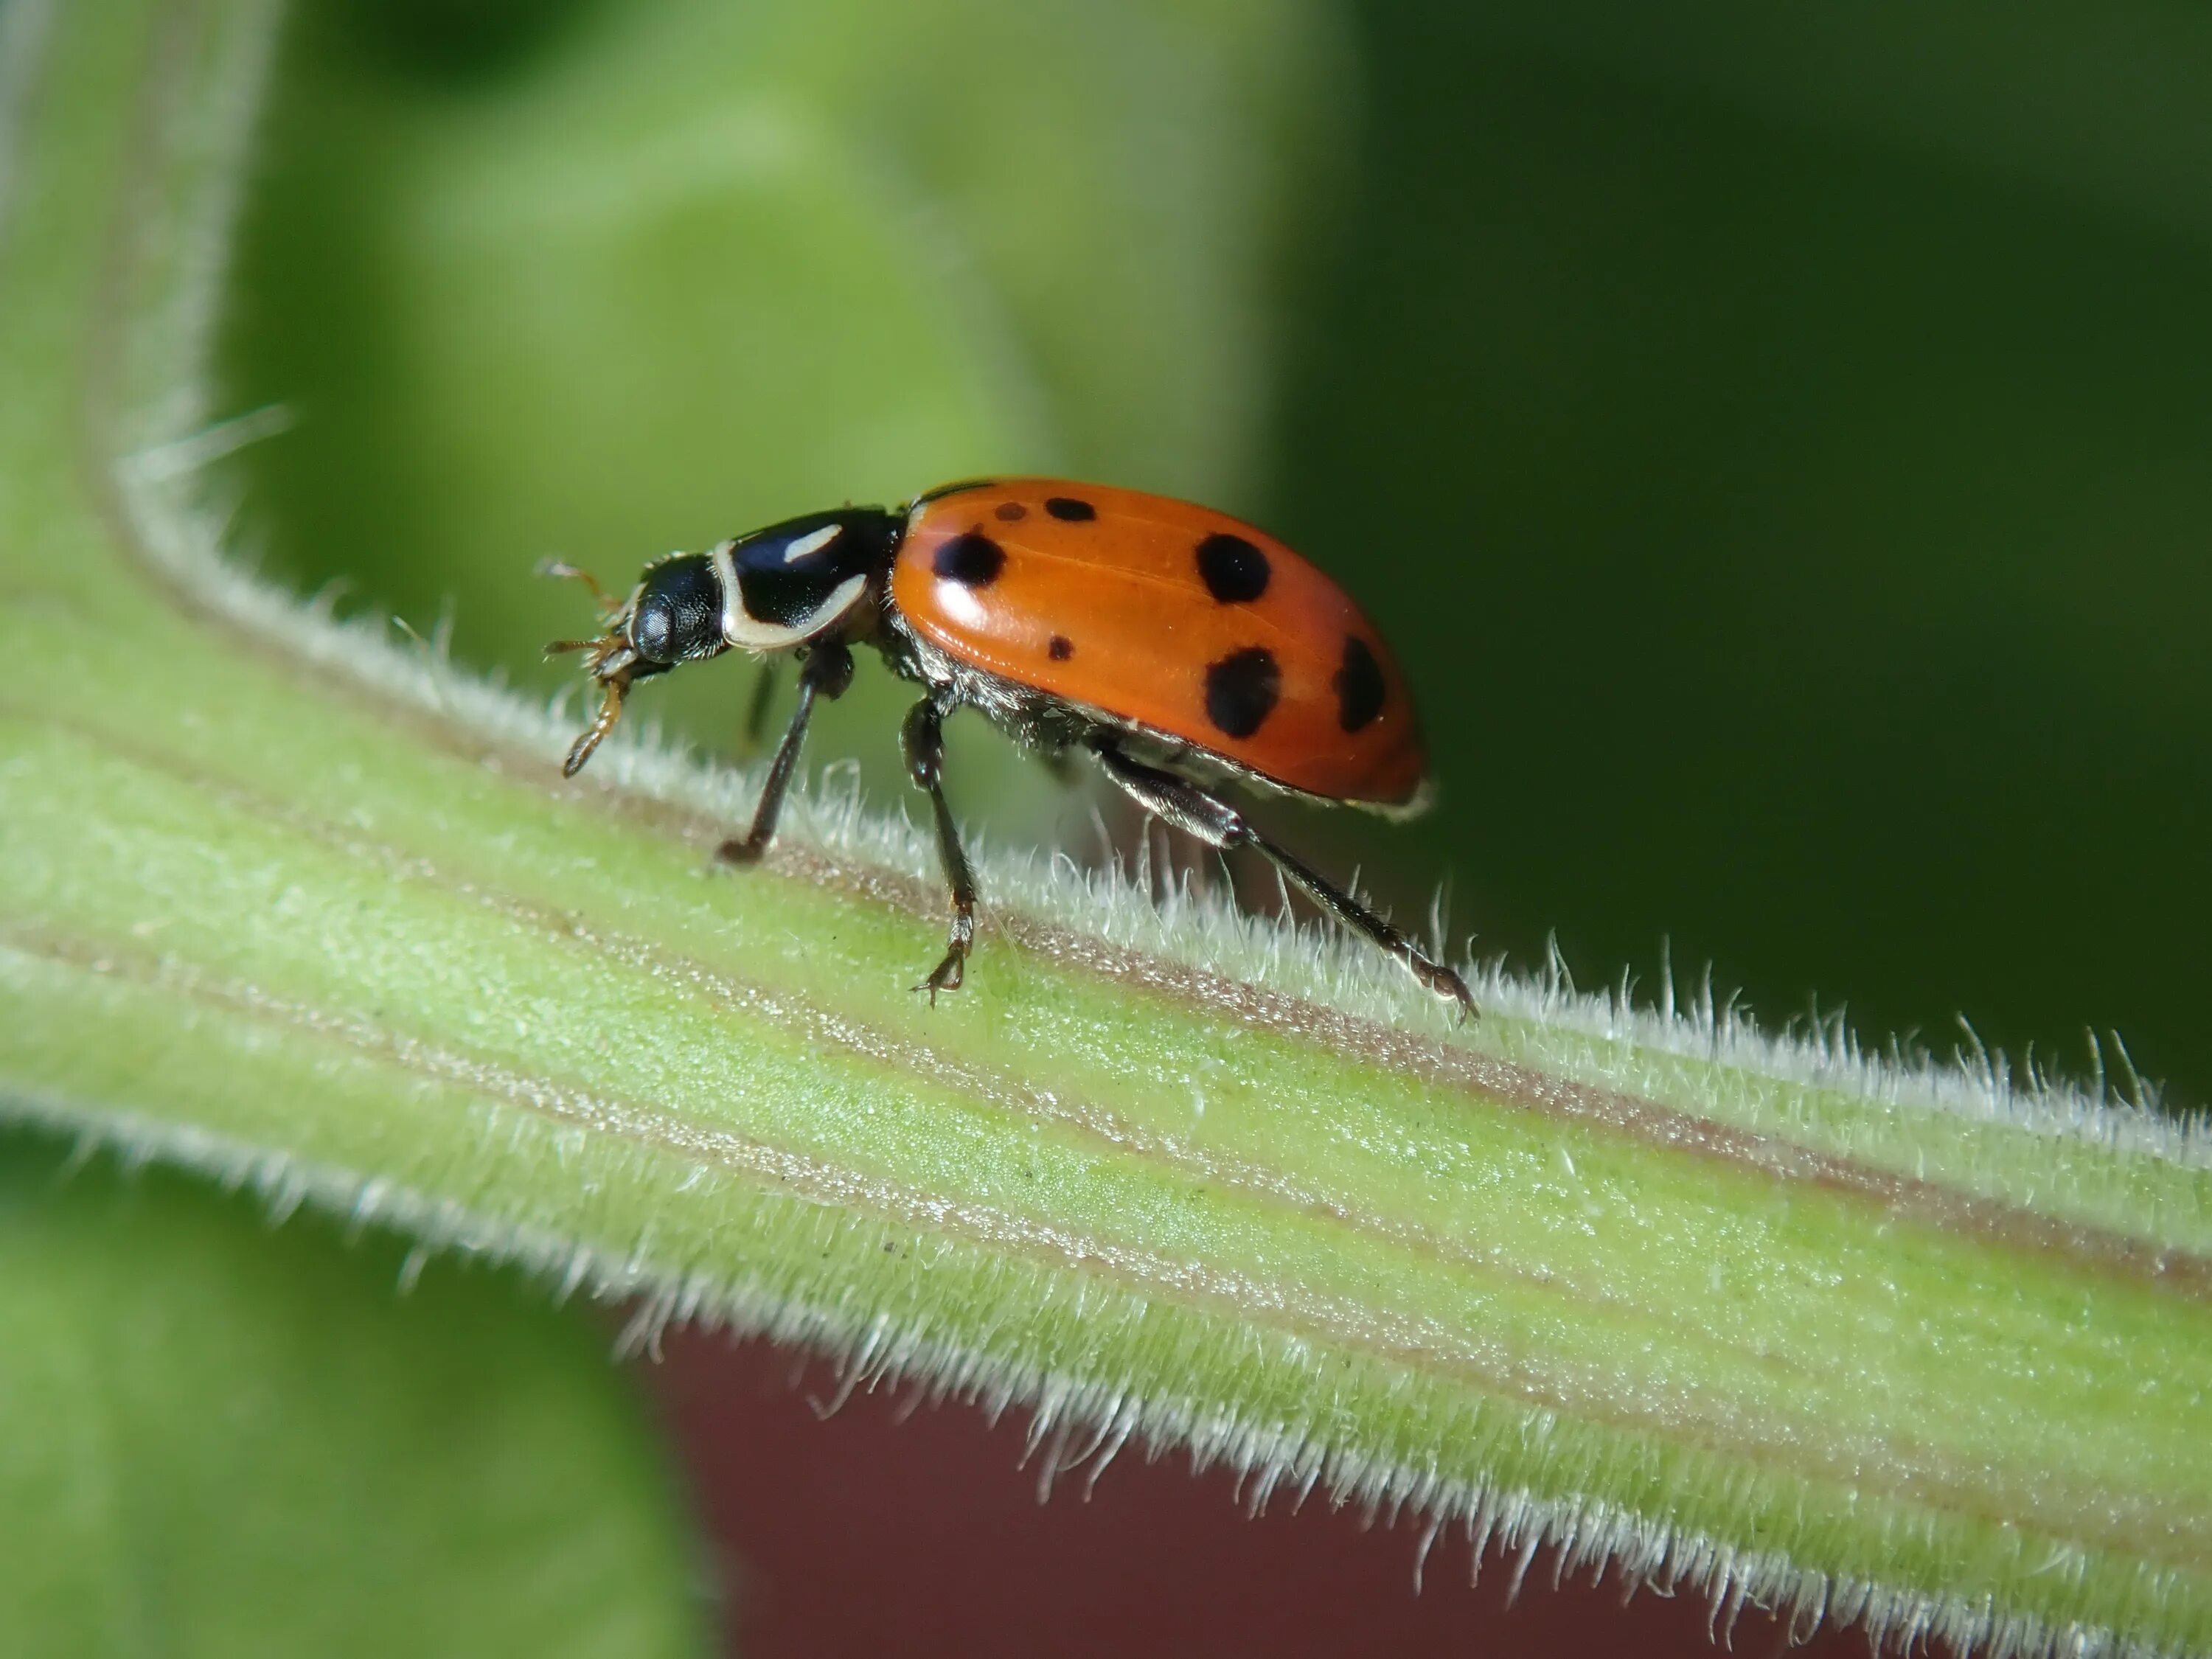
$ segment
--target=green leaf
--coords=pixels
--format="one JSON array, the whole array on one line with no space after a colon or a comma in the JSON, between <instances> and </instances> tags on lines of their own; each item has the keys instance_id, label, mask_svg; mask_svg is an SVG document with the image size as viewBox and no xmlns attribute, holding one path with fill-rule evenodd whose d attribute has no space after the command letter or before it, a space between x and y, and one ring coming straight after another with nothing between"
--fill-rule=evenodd
<instances>
[{"instance_id":1,"label":"green leaf","mask_svg":"<svg viewBox=\"0 0 2212 1659\"><path fill-rule=\"evenodd\" d=\"M1259 1492L1321 1484L1506 1541L1736 1597L2028 1650L2212 1650L2212 1176L2203 1133L2106 1097L1763 1039L1709 1006L1685 1015L1486 975L1484 1021L1462 1029L1373 955L1174 893L1160 906L1117 880L1000 854L982 860L988 922L967 989L933 1009L910 989L942 938L942 900L921 836L824 792L798 814L782 854L741 878L712 872L708 851L747 799L746 781L624 740L577 786L557 780L567 724L369 630L339 628L225 567L199 465L232 432L196 433L199 333L264 38L258 9L210 7L161 27L120 7L58 22L31 117L10 106L18 191L0 261L0 360L19 395L0 408L0 647L41 676L0 692L0 1069L23 1117L535 1268L563 1284L641 1297L641 1335L671 1316L726 1322L837 1346L858 1380L905 1371L961 1394L1034 1400L1055 1462L1142 1438L1234 1462Z\"/></svg>"},{"instance_id":2,"label":"green leaf","mask_svg":"<svg viewBox=\"0 0 2212 1659\"><path fill-rule=\"evenodd\" d=\"M0 1144L0 1619L14 1655L445 1655L642 1656L697 1653L707 1646L699 1575L676 1497L626 1376L609 1362L606 1333L590 1321L556 1316L503 1274L434 1262L416 1276L405 1245L382 1236L346 1245L322 1218L301 1216L274 1231L252 1204L158 1170L125 1178L104 1158L72 1174L53 1145L10 1133Z\"/></svg>"}]
</instances>

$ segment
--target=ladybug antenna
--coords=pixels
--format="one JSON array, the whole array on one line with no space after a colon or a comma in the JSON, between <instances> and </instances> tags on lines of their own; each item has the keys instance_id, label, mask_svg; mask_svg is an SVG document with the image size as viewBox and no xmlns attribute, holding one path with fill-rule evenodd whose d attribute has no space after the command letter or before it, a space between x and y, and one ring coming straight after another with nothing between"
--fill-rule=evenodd
<instances>
[{"instance_id":1,"label":"ladybug antenna","mask_svg":"<svg viewBox=\"0 0 2212 1659\"><path fill-rule=\"evenodd\" d=\"M604 615L611 617L623 608L623 601L607 592L591 572L558 559L549 558L540 562L537 568L537 574L544 577L580 581L588 588Z\"/></svg>"}]
</instances>

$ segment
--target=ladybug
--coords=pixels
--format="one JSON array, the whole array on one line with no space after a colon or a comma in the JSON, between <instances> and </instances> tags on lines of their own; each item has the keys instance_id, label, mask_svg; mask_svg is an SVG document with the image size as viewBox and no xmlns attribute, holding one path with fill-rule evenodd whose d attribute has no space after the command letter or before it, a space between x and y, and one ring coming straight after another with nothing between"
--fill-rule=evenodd
<instances>
[{"instance_id":1,"label":"ladybug","mask_svg":"<svg viewBox=\"0 0 2212 1659\"><path fill-rule=\"evenodd\" d=\"M591 583L608 620L599 638L553 642L547 652L581 651L604 702L566 757L564 775L574 776L617 721L632 684L737 648L757 654L793 653L802 661L796 708L774 756L749 830L718 850L732 864L755 862L769 846L816 700L840 696L854 677L853 646L872 646L896 673L924 688L901 733L912 781L928 794L952 913L945 956L921 986L932 994L959 988L973 937L976 884L942 788L942 722L958 708L974 708L1020 744L1053 757L1083 750L1144 810L1217 848L1255 848L1334 916L1404 963L1424 987L1474 1013L1467 984L1394 926L1251 826L1216 790L1221 782L1261 786L1311 799L1410 812L1421 804L1424 757L1408 689L1382 638L1341 589L1310 563L1263 532L1206 507L1131 490L1041 477L962 482L925 493L901 510L851 507L805 515L649 565L626 600L615 601L580 570L550 567Z\"/></svg>"}]
</instances>

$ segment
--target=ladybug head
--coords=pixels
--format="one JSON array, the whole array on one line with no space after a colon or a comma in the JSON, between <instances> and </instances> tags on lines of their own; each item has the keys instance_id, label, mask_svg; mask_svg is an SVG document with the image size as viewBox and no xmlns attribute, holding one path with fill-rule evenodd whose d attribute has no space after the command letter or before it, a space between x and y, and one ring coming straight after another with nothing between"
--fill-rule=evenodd
<instances>
[{"instance_id":1,"label":"ladybug head","mask_svg":"<svg viewBox=\"0 0 2212 1659\"><path fill-rule=\"evenodd\" d=\"M574 776L618 719L629 684L738 647L755 654L801 650L853 627L896 551L905 519L881 509L849 507L797 518L720 543L706 553L676 553L647 568L627 600L616 601L580 570L556 562L546 573L576 577L591 584L606 618L605 632L593 638L554 641L546 651L582 653L586 672L604 690L601 708L569 751L564 772Z\"/></svg>"},{"instance_id":2,"label":"ladybug head","mask_svg":"<svg viewBox=\"0 0 2212 1659\"><path fill-rule=\"evenodd\" d=\"M624 695L632 681L665 672L678 663L714 656L728 647L722 631L723 582L710 556L678 554L649 567L627 601L617 604L591 583L609 617L605 633L590 639L556 641L546 647L548 654L580 651L586 673L605 690L601 706L589 727L574 743L564 764L564 775L575 775L619 719ZM567 566L554 565L550 573L591 578Z\"/></svg>"},{"instance_id":3,"label":"ladybug head","mask_svg":"<svg viewBox=\"0 0 2212 1659\"><path fill-rule=\"evenodd\" d=\"M722 631L723 585L708 555L683 555L668 558L650 568L623 617L617 619L616 631L625 635L629 647L641 662L663 670L679 662L717 655L727 647Z\"/></svg>"}]
</instances>

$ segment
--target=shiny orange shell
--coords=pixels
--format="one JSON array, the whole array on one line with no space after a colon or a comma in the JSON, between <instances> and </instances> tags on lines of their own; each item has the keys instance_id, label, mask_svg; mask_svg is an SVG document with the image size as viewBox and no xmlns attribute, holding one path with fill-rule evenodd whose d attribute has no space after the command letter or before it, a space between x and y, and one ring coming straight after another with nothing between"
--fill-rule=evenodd
<instances>
[{"instance_id":1,"label":"shiny orange shell","mask_svg":"<svg viewBox=\"0 0 2212 1659\"><path fill-rule=\"evenodd\" d=\"M892 571L890 597L916 635L952 657L996 676L1212 752L1291 789L1334 799L1394 805L1415 796L1425 770L1418 726L1406 684L1381 636L1341 589L1306 560L1262 532L1211 509L1133 490L1026 477L957 486L917 500Z\"/></svg>"}]
</instances>

